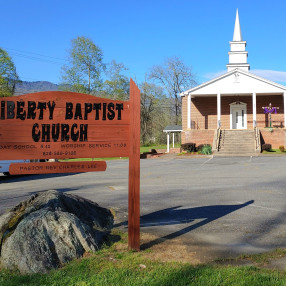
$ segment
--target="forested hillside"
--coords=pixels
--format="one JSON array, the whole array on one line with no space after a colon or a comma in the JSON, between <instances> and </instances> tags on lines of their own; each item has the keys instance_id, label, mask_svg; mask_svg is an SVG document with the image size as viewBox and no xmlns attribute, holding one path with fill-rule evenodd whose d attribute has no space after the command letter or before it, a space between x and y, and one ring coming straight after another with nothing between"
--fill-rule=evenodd
<instances>
[{"instance_id":1,"label":"forested hillside","mask_svg":"<svg viewBox=\"0 0 286 286\"><path fill-rule=\"evenodd\" d=\"M36 81L34 82L22 81L18 83L16 83L15 91L15 95L37 92L42 91L54 91L58 90L58 85L47 81Z\"/></svg>"}]
</instances>

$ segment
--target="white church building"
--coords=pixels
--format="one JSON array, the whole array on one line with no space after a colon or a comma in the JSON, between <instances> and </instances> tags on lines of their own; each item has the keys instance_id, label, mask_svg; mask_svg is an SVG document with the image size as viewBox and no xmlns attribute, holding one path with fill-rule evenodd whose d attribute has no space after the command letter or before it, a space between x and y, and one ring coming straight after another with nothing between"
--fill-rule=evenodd
<instances>
[{"instance_id":1,"label":"white church building","mask_svg":"<svg viewBox=\"0 0 286 286\"><path fill-rule=\"evenodd\" d=\"M274 82L256 75L250 72L250 66L247 61L248 53L246 50L246 41L243 40L240 25L238 9L236 15L233 39L230 43L229 62L226 66L227 72L220 76L188 90L181 94L182 100L182 143L211 144L214 151L222 152L223 151L227 152L227 147L223 148L223 140L231 142L233 147L228 147L229 150L235 148L243 153L260 152L261 143L272 144L272 148L277 148L282 145L286 145L286 112L286 86ZM247 144L250 146L244 150L243 143Z\"/></svg>"}]
</instances>

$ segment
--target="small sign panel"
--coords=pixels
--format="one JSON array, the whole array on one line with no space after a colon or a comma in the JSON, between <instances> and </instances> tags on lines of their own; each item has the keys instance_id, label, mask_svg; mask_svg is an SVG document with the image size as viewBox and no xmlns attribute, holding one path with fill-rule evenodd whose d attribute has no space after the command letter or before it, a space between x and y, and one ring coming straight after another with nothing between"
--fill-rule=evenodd
<instances>
[{"instance_id":1,"label":"small sign panel","mask_svg":"<svg viewBox=\"0 0 286 286\"><path fill-rule=\"evenodd\" d=\"M106 161L82 161L80 162L50 162L28 163L12 163L9 168L9 173L12 175L37 174L42 174L65 173L74 173L87 172L106 171Z\"/></svg>"}]
</instances>

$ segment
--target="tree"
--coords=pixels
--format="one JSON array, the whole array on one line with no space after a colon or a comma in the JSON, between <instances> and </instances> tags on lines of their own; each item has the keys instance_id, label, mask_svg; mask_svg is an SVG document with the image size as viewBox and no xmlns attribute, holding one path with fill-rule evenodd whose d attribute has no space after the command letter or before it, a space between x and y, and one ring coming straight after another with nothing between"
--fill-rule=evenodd
<instances>
[{"instance_id":1,"label":"tree","mask_svg":"<svg viewBox=\"0 0 286 286\"><path fill-rule=\"evenodd\" d=\"M14 93L16 84L19 80L18 74L17 74L15 65L14 64L11 58L6 51L0 48L0 96L5 97L12 96Z\"/></svg>"},{"instance_id":2,"label":"tree","mask_svg":"<svg viewBox=\"0 0 286 286\"><path fill-rule=\"evenodd\" d=\"M143 145L150 142L155 140L160 143L162 142L163 130L166 125L168 119L164 110L166 106L167 99L164 94L162 88L151 83L145 82L141 84L141 130L141 140Z\"/></svg>"},{"instance_id":3,"label":"tree","mask_svg":"<svg viewBox=\"0 0 286 286\"><path fill-rule=\"evenodd\" d=\"M71 48L69 52L69 64L62 67L62 71L63 71L61 88L65 90L71 90L77 92L82 92L92 94L101 89L102 85L101 73L105 70L105 66L103 62L103 53L101 49L93 43L91 39L84 37L78 37L71 41Z\"/></svg>"},{"instance_id":4,"label":"tree","mask_svg":"<svg viewBox=\"0 0 286 286\"><path fill-rule=\"evenodd\" d=\"M173 100L175 109L175 123L177 126L181 118L179 118L181 110L181 104L180 93L187 89L193 87L196 83L191 67L186 66L180 58L176 57L170 57L172 58L167 58L165 62L161 65L157 65L152 68L150 73L149 78L154 80L160 84L164 88L171 99Z\"/></svg>"},{"instance_id":5,"label":"tree","mask_svg":"<svg viewBox=\"0 0 286 286\"><path fill-rule=\"evenodd\" d=\"M129 97L129 81L128 77L122 74L123 72L127 70L127 68L122 63L118 63L114 60L112 60L112 61L109 68L107 72L109 79L107 79L104 83L104 91L107 95L110 98L120 100L127 100Z\"/></svg>"}]
</instances>

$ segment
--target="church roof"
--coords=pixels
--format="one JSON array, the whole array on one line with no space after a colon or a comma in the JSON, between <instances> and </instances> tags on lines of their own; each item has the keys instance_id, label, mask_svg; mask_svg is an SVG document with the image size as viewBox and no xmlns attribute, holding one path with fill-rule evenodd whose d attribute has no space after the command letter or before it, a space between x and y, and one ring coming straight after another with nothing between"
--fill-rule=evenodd
<instances>
[{"instance_id":1,"label":"church roof","mask_svg":"<svg viewBox=\"0 0 286 286\"><path fill-rule=\"evenodd\" d=\"M262 94L277 93L281 93L286 91L286 86L279 84L249 72L236 68L238 69L233 70L213 79L195 87L188 90L180 94L181 96L192 95L208 95L220 93L223 94L245 94L258 93Z\"/></svg>"},{"instance_id":2,"label":"church roof","mask_svg":"<svg viewBox=\"0 0 286 286\"><path fill-rule=\"evenodd\" d=\"M170 126L166 126L163 131L164 132L178 132L182 131L182 126L180 125L168 125Z\"/></svg>"}]
</instances>

